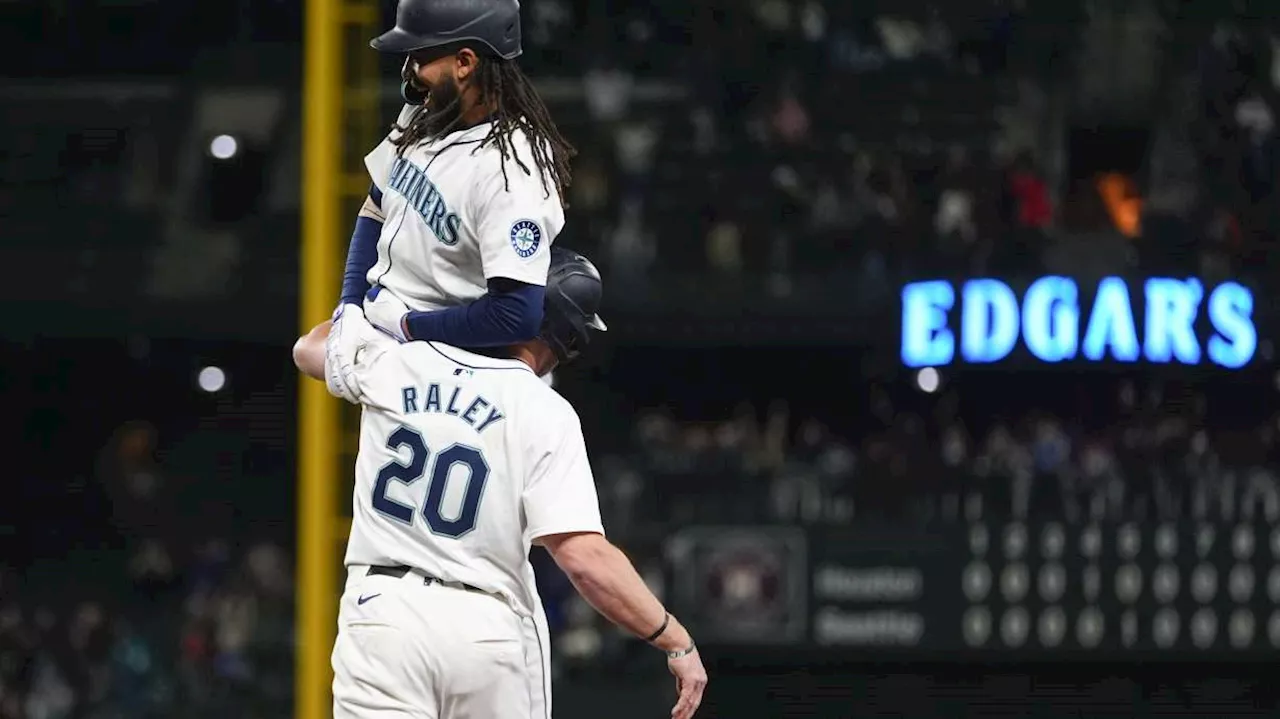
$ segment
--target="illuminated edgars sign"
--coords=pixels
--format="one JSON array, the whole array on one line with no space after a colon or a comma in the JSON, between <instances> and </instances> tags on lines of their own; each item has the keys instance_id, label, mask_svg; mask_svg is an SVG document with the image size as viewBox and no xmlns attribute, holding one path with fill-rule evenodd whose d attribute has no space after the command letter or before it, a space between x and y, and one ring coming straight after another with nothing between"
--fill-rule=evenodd
<instances>
[{"instance_id":1,"label":"illuminated edgars sign","mask_svg":"<svg viewBox=\"0 0 1280 719\"><path fill-rule=\"evenodd\" d=\"M919 281L903 286L901 357L907 367L945 366L952 363L991 364L1008 358L1020 342L1032 358L1047 363L1073 361L1201 365L1204 361L1229 370L1243 367L1253 358L1259 341L1253 318L1254 298L1249 289L1235 282L1224 282L1207 291L1199 280L1158 277L1142 280L1136 298L1125 279L1107 276L1098 283L1089 307L1076 280L1061 276L1043 276L1031 283L1021 298L1010 285L998 279L980 278L957 284L944 280Z\"/></svg>"}]
</instances>

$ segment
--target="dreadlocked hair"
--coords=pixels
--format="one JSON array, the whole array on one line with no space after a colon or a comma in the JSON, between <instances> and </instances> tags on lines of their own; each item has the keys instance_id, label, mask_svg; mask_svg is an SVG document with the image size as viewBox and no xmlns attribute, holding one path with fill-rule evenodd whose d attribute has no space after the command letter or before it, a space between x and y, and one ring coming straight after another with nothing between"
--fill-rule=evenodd
<instances>
[{"instance_id":1,"label":"dreadlocked hair","mask_svg":"<svg viewBox=\"0 0 1280 719\"><path fill-rule=\"evenodd\" d=\"M477 149L491 144L499 150L505 190L510 188L506 161L510 160L528 176L533 172L512 141L515 131L522 131L528 139L532 154L531 161L539 173L547 197L551 194L550 179L562 204L567 207L566 192L572 180L570 161L578 152L561 134L529 78L514 62L488 55L481 55L474 80L479 90L479 102L493 106L492 127ZM457 112L460 96L436 112L431 112L425 105L417 108L404 128L397 124L392 127L399 135L392 140L401 154L425 140L446 135L459 129L462 124L461 114ZM453 116L453 120L441 127L439 118Z\"/></svg>"}]
</instances>

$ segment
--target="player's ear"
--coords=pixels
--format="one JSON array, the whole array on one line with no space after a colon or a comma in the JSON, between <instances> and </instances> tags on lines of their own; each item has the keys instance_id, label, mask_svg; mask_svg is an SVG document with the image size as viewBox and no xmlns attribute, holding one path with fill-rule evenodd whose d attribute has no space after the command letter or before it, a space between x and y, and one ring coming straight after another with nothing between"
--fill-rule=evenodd
<instances>
[{"instance_id":1,"label":"player's ear","mask_svg":"<svg viewBox=\"0 0 1280 719\"><path fill-rule=\"evenodd\" d=\"M471 48L463 47L455 54L455 66L454 64L455 78L460 82L465 82L475 73L479 62L479 57Z\"/></svg>"}]
</instances>

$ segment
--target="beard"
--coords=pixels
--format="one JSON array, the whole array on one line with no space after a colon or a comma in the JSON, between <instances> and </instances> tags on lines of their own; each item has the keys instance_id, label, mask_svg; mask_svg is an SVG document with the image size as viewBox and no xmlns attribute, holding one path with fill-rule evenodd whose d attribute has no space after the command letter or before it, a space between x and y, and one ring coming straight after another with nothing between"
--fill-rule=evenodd
<instances>
[{"instance_id":1,"label":"beard","mask_svg":"<svg viewBox=\"0 0 1280 719\"><path fill-rule=\"evenodd\" d=\"M427 99L425 104L428 114L426 121L426 129L429 136L437 137L457 126L462 114L460 99L461 94L460 89L455 80L451 78L447 78L437 85L430 87Z\"/></svg>"}]
</instances>

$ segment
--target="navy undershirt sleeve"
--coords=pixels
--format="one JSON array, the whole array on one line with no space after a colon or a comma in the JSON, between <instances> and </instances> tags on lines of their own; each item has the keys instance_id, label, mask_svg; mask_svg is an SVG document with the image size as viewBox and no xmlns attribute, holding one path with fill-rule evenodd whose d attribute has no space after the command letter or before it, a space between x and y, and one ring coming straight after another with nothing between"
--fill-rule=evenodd
<instances>
[{"instance_id":1,"label":"navy undershirt sleeve","mask_svg":"<svg viewBox=\"0 0 1280 719\"><path fill-rule=\"evenodd\" d=\"M360 305L370 286L366 278L369 270L377 261L377 245L383 225L380 221L360 215L356 221L349 247L344 273L341 294L341 303ZM368 195L376 206L381 207L382 192L373 184Z\"/></svg>"},{"instance_id":2,"label":"navy undershirt sleeve","mask_svg":"<svg viewBox=\"0 0 1280 719\"><path fill-rule=\"evenodd\" d=\"M466 305L434 311L412 311L404 319L404 329L408 339L438 341L455 346L480 348L499 347L529 340L537 336L542 324L545 287L503 278L494 278L488 282L487 294Z\"/></svg>"}]
</instances>

